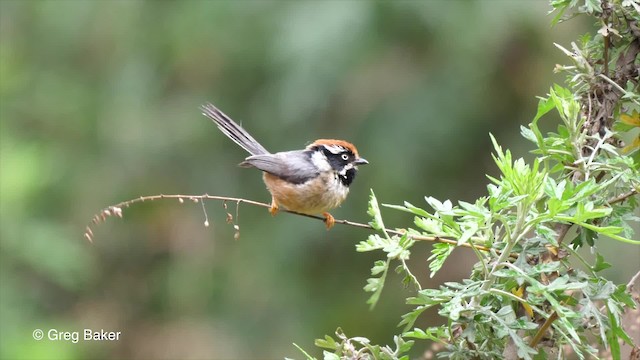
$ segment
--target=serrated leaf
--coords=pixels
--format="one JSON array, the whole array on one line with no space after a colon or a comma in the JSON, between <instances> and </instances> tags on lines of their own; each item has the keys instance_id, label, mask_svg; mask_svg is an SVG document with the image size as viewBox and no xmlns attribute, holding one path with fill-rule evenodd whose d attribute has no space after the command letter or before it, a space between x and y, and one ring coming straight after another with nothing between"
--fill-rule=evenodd
<instances>
[{"instance_id":1,"label":"serrated leaf","mask_svg":"<svg viewBox=\"0 0 640 360\"><path fill-rule=\"evenodd\" d=\"M389 244L389 240L381 237L377 234L373 234L368 236L367 240L359 242L356 246L356 251L361 252L365 252L377 250L385 248Z\"/></svg>"},{"instance_id":2,"label":"serrated leaf","mask_svg":"<svg viewBox=\"0 0 640 360\"><path fill-rule=\"evenodd\" d=\"M448 235L450 234L445 234L442 225L442 221L438 219L427 218L421 217L415 217L414 223L415 225L429 234L438 235Z\"/></svg>"},{"instance_id":3,"label":"serrated leaf","mask_svg":"<svg viewBox=\"0 0 640 360\"><path fill-rule=\"evenodd\" d=\"M419 306L410 312L403 315L402 314L402 319L398 326L405 326L404 331L408 330L410 328L414 325L417 320L418 317L427 309L432 306Z\"/></svg>"},{"instance_id":4,"label":"serrated leaf","mask_svg":"<svg viewBox=\"0 0 640 360\"><path fill-rule=\"evenodd\" d=\"M465 229L457 242L458 247L459 246L468 242L471 238L478 230L478 224L476 223L468 223L466 230Z\"/></svg>"},{"instance_id":5,"label":"serrated leaf","mask_svg":"<svg viewBox=\"0 0 640 360\"><path fill-rule=\"evenodd\" d=\"M405 201L404 206L385 204L383 204L383 206L397 210L415 214L416 215L424 217L433 217L433 215L432 215L425 210L415 206L410 203Z\"/></svg>"},{"instance_id":6,"label":"serrated leaf","mask_svg":"<svg viewBox=\"0 0 640 360\"><path fill-rule=\"evenodd\" d=\"M370 305L370 311L374 308L379 300L381 293L383 289L390 262L390 259L387 259L387 261L383 261L384 264L381 272L381 276L377 278L371 278L367 279L367 283L363 289L367 292L374 292L369 298L366 303ZM377 260L374 264L374 268L381 264Z\"/></svg>"},{"instance_id":7,"label":"serrated leaf","mask_svg":"<svg viewBox=\"0 0 640 360\"><path fill-rule=\"evenodd\" d=\"M325 348L323 349L337 350L338 346L338 343L330 336L329 335L325 335L324 339L315 339L314 344L316 347Z\"/></svg>"},{"instance_id":8,"label":"serrated leaf","mask_svg":"<svg viewBox=\"0 0 640 360\"><path fill-rule=\"evenodd\" d=\"M363 287L364 291L369 292L374 292L378 290L380 285L380 278L368 278L367 280L367 284Z\"/></svg>"},{"instance_id":9,"label":"serrated leaf","mask_svg":"<svg viewBox=\"0 0 640 360\"><path fill-rule=\"evenodd\" d=\"M351 340L354 341L359 342L361 344L369 344L370 342L371 341L367 338L363 337L352 337Z\"/></svg>"},{"instance_id":10,"label":"serrated leaf","mask_svg":"<svg viewBox=\"0 0 640 360\"><path fill-rule=\"evenodd\" d=\"M446 337L446 330L442 327L431 327L424 330L415 327L412 331L404 332L403 335L405 337L409 337L419 339L437 341L441 341L442 338Z\"/></svg>"},{"instance_id":11,"label":"serrated leaf","mask_svg":"<svg viewBox=\"0 0 640 360\"><path fill-rule=\"evenodd\" d=\"M428 259L429 263L430 275L431 279L437 272L441 268L448 257L452 252L456 246L446 243L438 243L433 245L432 253Z\"/></svg>"},{"instance_id":12,"label":"serrated leaf","mask_svg":"<svg viewBox=\"0 0 640 360\"><path fill-rule=\"evenodd\" d=\"M585 0L585 2L584 9L585 7L587 13L592 14L595 12L602 12L601 1L602 0Z\"/></svg>"},{"instance_id":13,"label":"serrated leaf","mask_svg":"<svg viewBox=\"0 0 640 360\"><path fill-rule=\"evenodd\" d=\"M612 266L611 264L604 261L604 257L598 253L596 255L596 263L591 267L593 272L598 272L611 267Z\"/></svg>"},{"instance_id":14,"label":"serrated leaf","mask_svg":"<svg viewBox=\"0 0 640 360\"><path fill-rule=\"evenodd\" d=\"M617 323L610 312L609 318L609 322L612 329L608 332L607 337L609 348L611 352L612 359L621 359L621 351L619 342L615 330L619 328Z\"/></svg>"},{"instance_id":15,"label":"serrated leaf","mask_svg":"<svg viewBox=\"0 0 640 360\"><path fill-rule=\"evenodd\" d=\"M379 274L386 270L387 266L386 267L386 262L381 260L376 260L378 261L375 261L374 265L371 269L371 275L373 275L374 276Z\"/></svg>"},{"instance_id":16,"label":"serrated leaf","mask_svg":"<svg viewBox=\"0 0 640 360\"><path fill-rule=\"evenodd\" d=\"M537 110L536 114L532 121L532 122L537 128L537 123L540 118L545 115L550 111L555 108L555 104L552 98L548 98L546 99L540 99L538 103Z\"/></svg>"},{"instance_id":17,"label":"serrated leaf","mask_svg":"<svg viewBox=\"0 0 640 360\"><path fill-rule=\"evenodd\" d=\"M384 224L382 219L378 202L375 194L371 188L370 193L370 198L367 212L371 216L372 220L369 224L375 229L380 231L384 229Z\"/></svg>"},{"instance_id":18,"label":"serrated leaf","mask_svg":"<svg viewBox=\"0 0 640 360\"><path fill-rule=\"evenodd\" d=\"M530 129L523 126L520 126L521 134L524 138L532 142L537 143L538 139L536 137L535 133Z\"/></svg>"},{"instance_id":19,"label":"serrated leaf","mask_svg":"<svg viewBox=\"0 0 640 360\"><path fill-rule=\"evenodd\" d=\"M400 353L405 353L409 351L413 346L415 342L413 340L409 340L402 343L398 349ZM408 360L410 356L406 355L402 357L398 359L401 360Z\"/></svg>"},{"instance_id":20,"label":"serrated leaf","mask_svg":"<svg viewBox=\"0 0 640 360\"><path fill-rule=\"evenodd\" d=\"M433 197L429 196L425 196L424 198L431 208L433 208L436 212L439 211L444 211L451 210L451 208L445 208L444 204L437 199ZM450 201L449 204L451 204Z\"/></svg>"}]
</instances>

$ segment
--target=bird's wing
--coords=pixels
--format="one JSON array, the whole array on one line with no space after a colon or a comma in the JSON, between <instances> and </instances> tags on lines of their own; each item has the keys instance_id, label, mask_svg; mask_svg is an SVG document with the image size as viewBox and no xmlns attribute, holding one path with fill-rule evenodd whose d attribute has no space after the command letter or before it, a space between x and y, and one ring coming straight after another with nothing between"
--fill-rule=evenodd
<instances>
[{"instance_id":1,"label":"bird's wing","mask_svg":"<svg viewBox=\"0 0 640 360\"><path fill-rule=\"evenodd\" d=\"M319 172L311 161L309 152L300 150L296 151L281 152L273 154L254 155L247 158L239 166L252 166L290 182L300 184L318 176Z\"/></svg>"}]
</instances>

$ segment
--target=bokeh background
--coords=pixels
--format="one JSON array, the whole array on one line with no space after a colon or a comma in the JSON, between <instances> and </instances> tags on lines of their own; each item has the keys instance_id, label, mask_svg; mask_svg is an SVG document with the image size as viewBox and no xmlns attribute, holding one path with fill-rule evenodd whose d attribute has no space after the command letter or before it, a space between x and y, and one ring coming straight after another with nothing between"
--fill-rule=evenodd
<instances>
[{"instance_id":1,"label":"bokeh background","mask_svg":"<svg viewBox=\"0 0 640 360\"><path fill-rule=\"evenodd\" d=\"M319 137L351 139L372 165L362 167L347 203L332 213L337 217L365 223L368 192L373 188L381 202L399 204L406 200L426 207L422 197L471 201L485 194L486 174L497 173L490 156L489 131L518 156L527 157L532 146L519 137L519 128L534 116L538 96L564 77L552 73L555 64L568 62L552 43L567 45L592 27L581 18L552 28L547 1L134 1L0 0L0 356L4 359L83 359L88 358L195 359L303 357L292 342L321 357L312 340L334 332L339 325L349 336L366 336L376 343L391 344L409 292L391 275L377 309L369 312L363 287L373 261L383 255L355 253L354 245L367 237L368 231L338 225L328 233L321 222L282 213L273 219L265 209L242 205L239 210L240 237L237 241L220 202L206 202L210 226L205 228L201 205L168 200L139 204L125 210L123 219L112 218L95 228L93 245L83 238L84 227L99 209L126 199L151 194L215 194L269 201L259 173L235 166L246 155L201 115L198 107L207 100L219 106L273 151L301 148ZM432 245L417 244L410 264L426 287L467 276L473 256L460 249L436 277L429 280L426 260ZM85 328L123 332L119 342L34 341L32 330L81 331ZM608 241L598 249L617 265L607 273L615 282L624 283L638 266L640 251ZM412 219L405 214L383 210L388 227L410 226ZM421 319L421 326L441 321L433 312ZM425 351L424 343L413 348L414 357ZM550 130L555 127L553 115L544 120Z\"/></svg>"}]
</instances>

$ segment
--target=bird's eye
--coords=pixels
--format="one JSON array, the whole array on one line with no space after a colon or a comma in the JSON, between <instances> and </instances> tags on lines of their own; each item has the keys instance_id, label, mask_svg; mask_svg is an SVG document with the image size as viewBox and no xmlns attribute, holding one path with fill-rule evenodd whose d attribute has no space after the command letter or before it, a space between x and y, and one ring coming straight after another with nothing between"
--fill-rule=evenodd
<instances>
[{"instance_id":1,"label":"bird's eye","mask_svg":"<svg viewBox=\"0 0 640 360\"><path fill-rule=\"evenodd\" d=\"M345 159L345 161L349 159L349 156L346 154L342 154L341 157L344 161Z\"/></svg>"}]
</instances>

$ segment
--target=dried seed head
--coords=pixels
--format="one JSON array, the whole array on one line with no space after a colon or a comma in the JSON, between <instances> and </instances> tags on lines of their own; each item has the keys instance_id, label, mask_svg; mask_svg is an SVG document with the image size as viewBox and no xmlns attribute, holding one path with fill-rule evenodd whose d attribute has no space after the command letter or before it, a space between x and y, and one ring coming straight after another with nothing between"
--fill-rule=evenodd
<instances>
[{"instance_id":1,"label":"dried seed head","mask_svg":"<svg viewBox=\"0 0 640 360\"><path fill-rule=\"evenodd\" d=\"M122 209L118 207L111 207L111 210L113 214L121 218L122 218Z\"/></svg>"}]
</instances>

